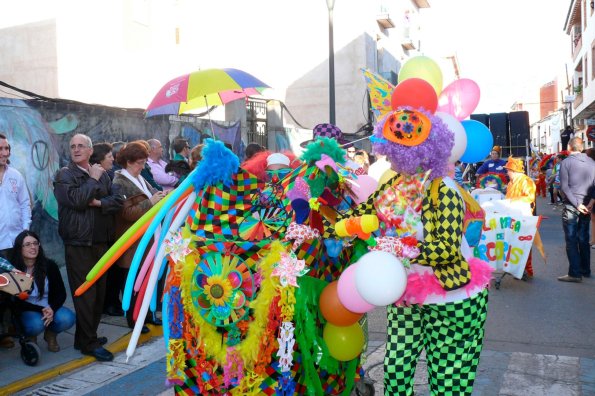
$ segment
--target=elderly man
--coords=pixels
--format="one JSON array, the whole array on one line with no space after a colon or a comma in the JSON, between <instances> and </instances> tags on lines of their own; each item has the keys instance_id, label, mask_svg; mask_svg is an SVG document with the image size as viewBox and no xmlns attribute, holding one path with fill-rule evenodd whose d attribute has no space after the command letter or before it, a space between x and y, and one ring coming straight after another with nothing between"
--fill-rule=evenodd
<instances>
[{"instance_id":1,"label":"elderly man","mask_svg":"<svg viewBox=\"0 0 595 396\"><path fill-rule=\"evenodd\" d=\"M163 149L161 142L156 139L148 139L148 143L150 147L149 153L149 157L147 162L153 175L155 182L162 186L165 192L174 189L179 179L171 172L166 172L165 167L166 169L167 163L162 159Z\"/></svg>"},{"instance_id":2,"label":"elderly man","mask_svg":"<svg viewBox=\"0 0 595 396\"><path fill-rule=\"evenodd\" d=\"M93 151L91 139L87 135L77 134L70 141L71 162L57 172L54 183L54 192L58 203L59 233L65 245L65 259L68 279L72 294L76 316L76 327L74 345L75 349L80 349L83 354L92 356L101 361L113 361L113 354L101 346L107 342L106 337L97 337L97 330L100 322L105 296L105 277L101 279L79 298L74 296L75 290L85 282L86 275L107 250L114 238L114 214L122 207L123 197L113 194L111 181L107 173L100 164L90 165L89 161Z\"/></svg>"},{"instance_id":3,"label":"elderly man","mask_svg":"<svg viewBox=\"0 0 595 396\"><path fill-rule=\"evenodd\" d=\"M583 139L574 136L569 143L570 155L561 163L559 172L560 186L563 196L564 209L562 215L562 220L565 237L567 255L569 263L568 274L558 278L559 281L570 282L581 282L583 277L590 277L591 273L590 264L590 252L589 239L590 211L587 206L595 195L595 162L585 154L581 152L583 148Z\"/></svg>"},{"instance_id":4,"label":"elderly man","mask_svg":"<svg viewBox=\"0 0 595 396\"><path fill-rule=\"evenodd\" d=\"M23 177L15 168L9 166L10 148L9 142L6 135L0 133L0 209L0 228L2 231L0 234L0 256L5 256L12 247L16 236L22 231L29 229L31 222L31 208L30 195Z\"/></svg>"}]
</instances>

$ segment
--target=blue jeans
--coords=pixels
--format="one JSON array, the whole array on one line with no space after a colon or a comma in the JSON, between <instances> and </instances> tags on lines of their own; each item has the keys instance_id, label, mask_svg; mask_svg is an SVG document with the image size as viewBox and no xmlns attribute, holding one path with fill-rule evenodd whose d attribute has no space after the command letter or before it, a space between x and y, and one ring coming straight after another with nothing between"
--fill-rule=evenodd
<instances>
[{"instance_id":1,"label":"blue jeans","mask_svg":"<svg viewBox=\"0 0 595 396\"><path fill-rule=\"evenodd\" d=\"M569 204L565 204L562 216L562 220L565 237L566 247L566 251L569 263L569 268L568 275L574 277L590 276L590 253L591 251L589 243L590 214L583 215L573 206Z\"/></svg>"},{"instance_id":2,"label":"blue jeans","mask_svg":"<svg viewBox=\"0 0 595 396\"><path fill-rule=\"evenodd\" d=\"M24 335L29 337L38 335L45 331L46 327L44 325L42 318L42 313L34 311L23 311L20 317ZM47 328L49 330L55 333L60 333L72 327L75 322L75 315L73 311L65 307L60 307L54 314L53 320Z\"/></svg>"}]
</instances>

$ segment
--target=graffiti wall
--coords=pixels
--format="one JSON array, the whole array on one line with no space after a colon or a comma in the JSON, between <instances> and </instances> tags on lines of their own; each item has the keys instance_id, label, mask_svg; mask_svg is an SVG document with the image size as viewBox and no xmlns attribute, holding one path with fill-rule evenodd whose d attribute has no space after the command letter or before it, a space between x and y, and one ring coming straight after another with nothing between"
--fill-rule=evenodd
<instances>
[{"instance_id":1,"label":"graffiti wall","mask_svg":"<svg viewBox=\"0 0 595 396\"><path fill-rule=\"evenodd\" d=\"M69 143L71 136L80 133L88 135L94 143L124 141L155 138L163 143L166 160L171 156L170 144L176 136L184 136L192 143L200 143L206 137L211 136L211 126L224 141L230 140L239 153L241 148L237 143L236 138L228 129L232 129L239 134L240 128L236 125L229 127L220 123L214 124L206 120L193 117L176 117L172 122L167 115L145 119L142 109L124 109L64 101L47 101L0 98L0 131L8 137L11 148L11 165L20 171L25 178L34 203L32 229L40 235L46 254L63 265L63 245L57 231L57 205L53 192L53 178L57 170L70 162Z\"/></svg>"}]
</instances>

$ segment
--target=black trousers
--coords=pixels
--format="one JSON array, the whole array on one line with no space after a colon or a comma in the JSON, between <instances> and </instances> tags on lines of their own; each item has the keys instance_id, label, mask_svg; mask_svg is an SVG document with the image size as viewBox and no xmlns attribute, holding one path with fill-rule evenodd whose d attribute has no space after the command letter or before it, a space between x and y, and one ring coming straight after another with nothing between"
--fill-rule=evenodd
<instances>
[{"instance_id":1,"label":"black trousers","mask_svg":"<svg viewBox=\"0 0 595 396\"><path fill-rule=\"evenodd\" d=\"M108 249L108 244L97 244L89 247L65 245L65 257L68 279L73 299L74 307L76 315L76 328L75 332L74 345L82 351L87 352L92 351L101 346L97 339L97 331L100 321L103 309L105 294L106 277L102 276L96 283L80 296L75 297L74 293L79 286L83 284L88 273Z\"/></svg>"}]
</instances>

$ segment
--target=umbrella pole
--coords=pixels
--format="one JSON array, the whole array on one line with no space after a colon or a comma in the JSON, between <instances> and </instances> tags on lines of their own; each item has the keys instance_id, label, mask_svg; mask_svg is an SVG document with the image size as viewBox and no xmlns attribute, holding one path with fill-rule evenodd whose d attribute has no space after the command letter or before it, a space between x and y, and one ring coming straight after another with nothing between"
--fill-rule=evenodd
<instances>
[{"instance_id":1,"label":"umbrella pole","mask_svg":"<svg viewBox=\"0 0 595 396\"><path fill-rule=\"evenodd\" d=\"M215 140L214 131L212 121L210 116L210 112L207 99L207 98L206 94L204 97L205 99L205 103L207 108L207 112L209 120L211 131L212 138Z\"/></svg>"}]
</instances>

